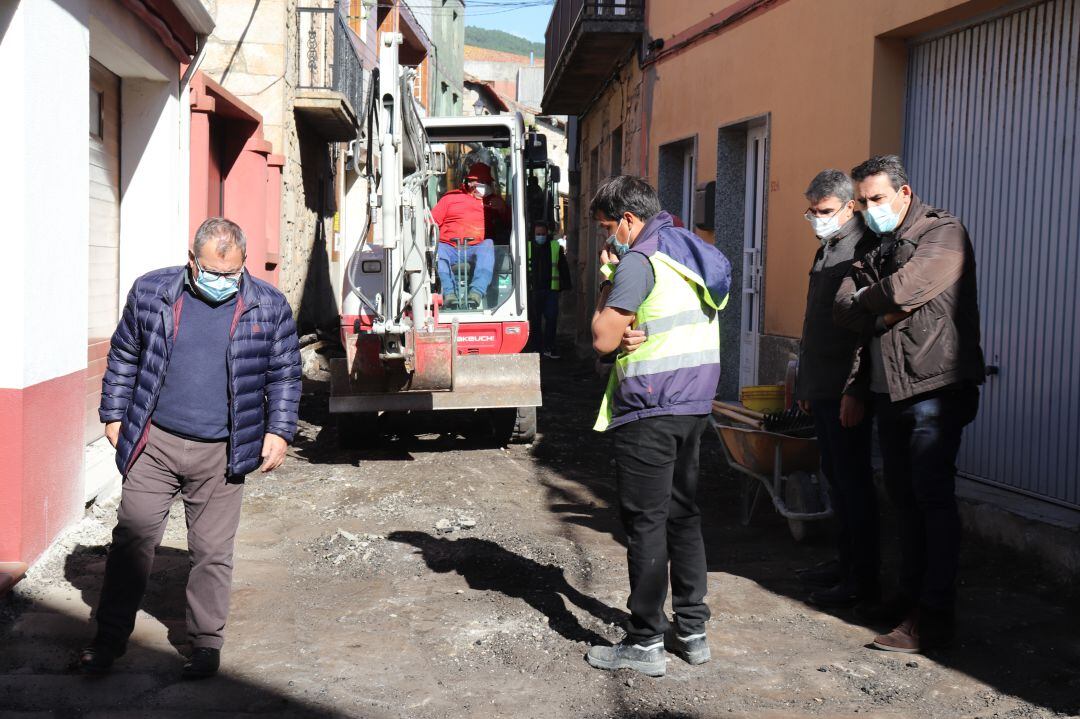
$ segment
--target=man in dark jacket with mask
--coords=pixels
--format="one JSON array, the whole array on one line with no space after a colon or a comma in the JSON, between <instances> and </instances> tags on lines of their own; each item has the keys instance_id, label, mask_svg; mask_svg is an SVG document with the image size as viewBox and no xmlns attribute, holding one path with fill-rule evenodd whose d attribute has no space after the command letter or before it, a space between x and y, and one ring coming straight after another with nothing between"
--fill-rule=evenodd
<instances>
[{"instance_id":1,"label":"man in dark jacket with mask","mask_svg":"<svg viewBox=\"0 0 1080 719\"><path fill-rule=\"evenodd\" d=\"M860 333L836 324L833 319L833 302L860 243L877 241L855 210L852 180L840 170L823 170L812 181L805 194L810 206L805 215L820 243L811 268L804 325L800 347L796 398L801 408L814 416L823 472L827 479L838 523L838 561L800 572L799 577L809 584L825 587L810 594L810 601L819 606L842 607L878 600L879 551L877 506L871 461L871 421L867 419L865 390L847 386L848 376L862 341Z\"/></svg>"},{"instance_id":2,"label":"man in dark jacket with mask","mask_svg":"<svg viewBox=\"0 0 1080 719\"><path fill-rule=\"evenodd\" d=\"M246 241L240 226L224 218L210 218L197 230L187 266L157 270L135 280L111 343L99 412L107 437L117 450L117 465L125 479L96 618L97 632L93 643L80 654L80 665L89 673L106 673L125 649L150 574L155 548L164 533L171 502L179 492L184 498L191 566L187 587L187 631L194 652L183 668L184 678L209 677L217 672L228 608L235 534L239 523L244 475L258 469L267 473L280 465L296 430L301 385L298 341L291 309L281 292L244 271Z\"/></svg>"},{"instance_id":3,"label":"man in dark jacket with mask","mask_svg":"<svg viewBox=\"0 0 1080 719\"><path fill-rule=\"evenodd\" d=\"M929 206L913 194L898 156L875 156L851 171L868 226L880 240L860 250L836 297L835 316L839 323L864 333L868 339L849 377L850 387L867 387L874 394L887 487L897 511L902 553L900 597L906 617L892 632L875 638L874 645L889 651L916 652L948 642L952 637L961 527L955 495L955 464L964 427L974 419L985 371L981 347L974 252L964 224L949 212Z\"/></svg>"}]
</instances>

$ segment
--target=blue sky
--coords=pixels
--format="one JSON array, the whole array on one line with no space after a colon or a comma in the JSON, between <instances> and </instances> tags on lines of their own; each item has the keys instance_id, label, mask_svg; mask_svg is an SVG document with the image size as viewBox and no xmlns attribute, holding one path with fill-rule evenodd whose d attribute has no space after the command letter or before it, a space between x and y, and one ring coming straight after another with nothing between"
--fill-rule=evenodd
<instances>
[{"instance_id":1,"label":"blue sky","mask_svg":"<svg viewBox=\"0 0 1080 719\"><path fill-rule=\"evenodd\" d=\"M520 4L529 6L500 10L492 0L466 0L466 25L502 30L536 42L543 42L545 32L551 13L553 3L540 0L526 2L512 0L506 4L511 6Z\"/></svg>"}]
</instances>

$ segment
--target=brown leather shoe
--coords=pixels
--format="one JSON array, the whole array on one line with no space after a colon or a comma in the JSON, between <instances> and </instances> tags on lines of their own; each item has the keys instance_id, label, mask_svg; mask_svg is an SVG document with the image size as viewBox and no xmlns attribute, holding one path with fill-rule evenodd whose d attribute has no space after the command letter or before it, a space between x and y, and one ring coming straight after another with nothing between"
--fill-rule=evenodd
<instances>
[{"instance_id":1,"label":"brown leather shoe","mask_svg":"<svg viewBox=\"0 0 1080 719\"><path fill-rule=\"evenodd\" d=\"M921 649L920 643L917 614L911 614L889 633L875 637L872 643L876 648L887 651L905 653L919 653Z\"/></svg>"}]
</instances>

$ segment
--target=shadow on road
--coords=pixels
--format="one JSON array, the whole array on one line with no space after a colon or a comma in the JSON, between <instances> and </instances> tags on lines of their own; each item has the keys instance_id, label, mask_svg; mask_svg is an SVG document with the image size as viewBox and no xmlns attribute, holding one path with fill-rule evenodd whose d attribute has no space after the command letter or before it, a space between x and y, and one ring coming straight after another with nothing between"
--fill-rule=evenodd
<instances>
[{"instance_id":1,"label":"shadow on road","mask_svg":"<svg viewBox=\"0 0 1080 719\"><path fill-rule=\"evenodd\" d=\"M95 607L103 578L105 547L79 545L65 559L65 576L81 593L86 607L76 602L50 601L26 596L19 585L0 601L0 716L95 716L183 717L252 715L281 718L344 719L351 715L290 695L274 686L274 675L261 682L230 674L228 648L223 652L223 667L218 676L196 682L180 680L181 653L148 646L134 637L108 676L86 677L77 671L77 653L91 638L94 630L87 607ZM159 548L143 609L169 629L169 641L175 645L184 642L184 592L188 571L187 553L177 549ZM386 719L397 713L370 712L364 716Z\"/></svg>"},{"instance_id":2,"label":"shadow on road","mask_svg":"<svg viewBox=\"0 0 1080 719\"><path fill-rule=\"evenodd\" d=\"M386 536L389 540L413 546L418 550L429 568L436 573L455 572L464 578L471 588L478 591L495 591L510 597L520 598L547 617L551 628L570 641L594 644L609 644L599 634L583 627L565 605L563 598L605 623L618 623L627 617L624 613L580 592L567 581L563 569L549 564L542 564L507 550L495 542L471 537L451 540L416 531L396 531Z\"/></svg>"},{"instance_id":3,"label":"shadow on road","mask_svg":"<svg viewBox=\"0 0 1080 719\"><path fill-rule=\"evenodd\" d=\"M375 426L377 434L364 448L345 448L340 441L340 430L334 416L328 412L325 394L302 397L300 408L300 419L318 429L312 437L302 431L295 438L290 451L308 463L359 466L362 462L375 461L393 462L414 460L414 452L435 453L497 448L501 446L494 433L488 416L482 411L450 411L434 413L390 413L379 417Z\"/></svg>"},{"instance_id":4,"label":"shadow on road","mask_svg":"<svg viewBox=\"0 0 1080 719\"><path fill-rule=\"evenodd\" d=\"M142 604L140 608L159 622L167 629L169 642L177 648L186 644L186 606L185 589L190 568L188 551L170 547L158 546L155 551L153 567ZM104 576L107 547L99 545L92 546L76 545L65 561L64 576L73 587L80 590L83 600L92 612L96 611ZM92 623L87 629L91 634L95 627Z\"/></svg>"}]
</instances>

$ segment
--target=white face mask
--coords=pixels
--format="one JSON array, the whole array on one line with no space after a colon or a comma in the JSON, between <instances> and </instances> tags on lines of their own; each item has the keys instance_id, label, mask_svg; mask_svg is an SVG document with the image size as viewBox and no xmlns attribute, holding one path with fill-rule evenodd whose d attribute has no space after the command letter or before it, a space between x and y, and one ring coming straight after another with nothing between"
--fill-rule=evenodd
<instances>
[{"instance_id":1,"label":"white face mask","mask_svg":"<svg viewBox=\"0 0 1080 719\"><path fill-rule=\"evenodd\" d=\"M479 184L473 187L473 191L478 197L483 198L489 194L491 190L490 186L486 184Z\"/></svg>"},{"instance_id":2,"label":"white face mask","mask_svg":"<svg viewBox=\"0 0 1080 719\"><path fill-rule=\"evenodd\" d=\"M820 217L807 212L804 217L809 221L816 236L821 240L826 240L840 229L839 215L843 212L844 208L843 206L828 217Z\"/></svg>"}]
</instances>

